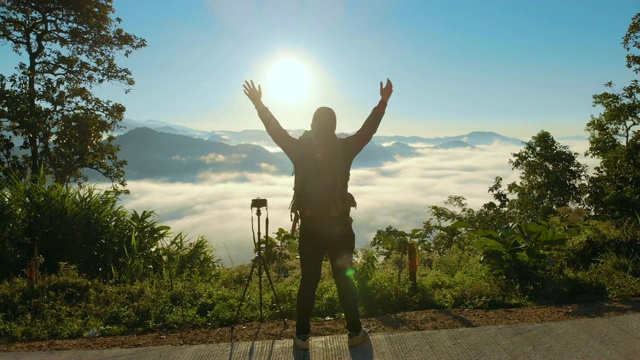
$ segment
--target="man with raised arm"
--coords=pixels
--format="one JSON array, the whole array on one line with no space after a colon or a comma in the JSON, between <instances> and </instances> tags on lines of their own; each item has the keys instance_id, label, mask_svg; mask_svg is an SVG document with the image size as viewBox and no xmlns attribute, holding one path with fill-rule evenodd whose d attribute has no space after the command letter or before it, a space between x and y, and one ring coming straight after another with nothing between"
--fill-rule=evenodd
<instances>
[{"instance_id":1,"label":"man with raised arm","mask_svg":"<svg viewBox=\"0 0 640 360\"><path fill-rule=\"evenodd\" d=\"M300 220L299 248L301 275L296 304L296 332L293 343L298 349L305 350L309 349L310 321L314 305L316 289L320 280L323 257L328 254L341 306L345 315L349 347L357 346L368 340L368 333L361 325L356 287L353 278L353 256L355 248L355 237L349 210L357 205L354 198L348 191L348 183L353 160L372 138L378 128L393 90L391 81L387 79L386 84L380 83L380 100L357 132L345 138L338 138L335 133L336 127L336 115L330 107L320 107L315 111L311 124L311 130L307 131L298 139L291 137L262 102L262 90L260 85L255 86L253 80L244 82L244 92L254 105L267 132L293 163L295 175L293 199L291 205L291 211L294 216L294 233L296 224Z\"/></svg>"}]
</instances>

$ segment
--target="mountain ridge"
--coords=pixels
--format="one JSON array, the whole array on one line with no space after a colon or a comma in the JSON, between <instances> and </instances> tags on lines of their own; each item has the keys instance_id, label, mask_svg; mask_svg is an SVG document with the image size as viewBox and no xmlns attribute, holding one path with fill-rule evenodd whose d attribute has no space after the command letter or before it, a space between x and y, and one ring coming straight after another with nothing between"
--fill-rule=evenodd
<instances>
[{"instance_id":1,"label":"mountain ridge","mask_svg":"<svg viewBox=\"0 0 640 360\"><path fill-rule=\"evenodd\" d=\"M250 129L239 131L207 131L192 129L188 127L154 120L140 121L125 119L120 130L116 135L115 144L120 147L119 157L128 161L125 170L127 179L133 180L144 179L156 179L168 181L196 181L206 173L234 172L239 173L265 173L289 175L293 172L293 165L272 140L265 130L257 129ZM480 146L493 144L497 142L522 146L523 141L488 131L475 131L464 135L430 138L415 136L397 136L375 135L353 162L353 168L379 167L386 163L398 161L403 158L420 156L423 149L447 150L464 148L472 150L481 150ZM305 129L287 130L294 137L299 137ZM350 134L338 134L340 138Z\"/></svg>"},{"instance_id":2,"label":"mountain ridge","mask_svg":"<svg viewBox=\"0 0 640 360\"><path fill-rule=\"evenodd\" d=\"M183 135L213 141L217 141L230 144L250 143L267 147L274 147L276 146L264 129L247 129L239 131L218 130L206 131L189 128L185 126L154 120L139 121L130 119L124 119L122 123L122 129L114 135L122 135L133 128L146 127L161 132L169 133L177 135ZM374 135L372 141L380 144L397 142L410 145L415 144L437 145L443 143L454 141L463 141L471 145L490 145L497 141L518 145L522 145L523 141L519 139L502 135L491 131L473 131L463 135L428 138L419 136L381 135ZM292 136L298 138L305 130L303 129L294 129L292 130L286 129ZM351 134L339 134L339 136L347 136Z\"/></svg>"}]
</instances>

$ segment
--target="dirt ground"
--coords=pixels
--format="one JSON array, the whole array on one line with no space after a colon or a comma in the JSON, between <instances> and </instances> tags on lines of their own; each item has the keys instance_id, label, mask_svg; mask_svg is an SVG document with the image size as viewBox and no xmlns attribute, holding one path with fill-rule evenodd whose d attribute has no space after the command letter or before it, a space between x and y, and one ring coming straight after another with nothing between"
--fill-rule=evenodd
<instances>
[{"instance_id":1,"label":"dirt ground","mask_svg":"<svg viewBox=\"0 0 640 360\"><path fill-rule=\"evenodd\" d=\"M414 311L363 319L363 324L372 333L432 330L526 323L539 323L621 315L640 312L640 298L625 300L607 301L558 306L549 306L488 310L473 310L455 309ZM0 351L40 351L84 349L128 348L171 345L176 346L183 345L231 342L232 338L231 328L219 328L217 329L197 329L161 332L124 336L95 337L65 340L54 340L13 343L0 340ZM271 340L292 338L296 323L290 319L286 324L282 321L254 322L236 326L233 335L233 341ZM312 336L333 335L345 333L343 320L326 319L312 321Z\"/></svg>"}]
</instances>

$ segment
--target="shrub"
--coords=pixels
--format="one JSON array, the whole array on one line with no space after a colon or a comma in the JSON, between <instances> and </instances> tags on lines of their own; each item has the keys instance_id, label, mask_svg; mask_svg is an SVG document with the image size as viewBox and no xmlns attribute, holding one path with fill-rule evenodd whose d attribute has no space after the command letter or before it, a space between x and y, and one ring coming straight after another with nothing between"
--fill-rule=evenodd
<instances>
[{"instance_id":1,"label":"shrub","mask_svg":"<svg viewBox=\"0 0 640 360\"><path fill-rule=\"evenodd\" d=\"M631 259L614 254L605 254L598 260L598 264L594 265L591 270L595 277L600 280L605 287L609 298L628 298L640 295L640 259L637 257Z\"/></svg>"},{"instance_id":2,"label":"shrub","mask_svg":"<svg viewBox=\"0 0 640 360\"><path fill-rule=\"evenodd\" d=\"M488 267L480 262L480 254L453 248L433 260L433 269L423 271L423 276L420 281L419 290L429 295L433 300L435 306L449 308L453 307L474 308L489 308L499 305L512 304L518 302L517 292L507 291L505 282L499 277L494 276Z\"/></svg>"},{"instance_id":3,"label":"shrub","mask_svg":"<svg viewBox=\"0 0 640 360\"><path fill-rule=\"evenodd\" d=\"M538 275L556 261L550 255L550 251L565 244L567 240L563 235L555 231L547 223L539 222L537 223L513 223L497 231L480 229L471 232L479 238L473 245L482 251L482 260L497 276L505 276L507 280L514 281L522 288L528 288L538 286Z\"/></svg>"}]
</instances>

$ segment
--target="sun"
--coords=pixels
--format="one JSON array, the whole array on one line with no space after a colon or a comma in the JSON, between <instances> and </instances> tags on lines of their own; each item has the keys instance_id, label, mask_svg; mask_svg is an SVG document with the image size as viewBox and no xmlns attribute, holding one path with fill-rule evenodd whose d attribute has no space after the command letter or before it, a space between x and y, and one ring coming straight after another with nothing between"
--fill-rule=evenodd
<instances>
[{"instance_id":1,"label":"sun","mask_svg":"<svg viewBox=\"0 0 640 360\"><path fill-rule=\"evenodd\" d=\"M282 103L292 105L299 104L308 98L312 87L313 81L311 66L303 57L292 54L279 54L268 66L266 72L266 77L263 91L275 100Z\"/></svg>"}]
</instances>

